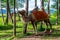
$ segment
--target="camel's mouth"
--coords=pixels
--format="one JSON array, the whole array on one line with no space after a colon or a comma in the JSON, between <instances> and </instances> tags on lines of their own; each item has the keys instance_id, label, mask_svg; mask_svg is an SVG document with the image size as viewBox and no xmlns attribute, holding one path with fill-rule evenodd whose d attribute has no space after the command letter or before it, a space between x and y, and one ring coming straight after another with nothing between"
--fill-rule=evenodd
<instances>
[{"instance_id":1,"label":"camel's mouth","mask_svg":"<svg viewBox=\"0 0 60 40\"><path fill-rule=\"evenodd\" d=\"M26 15L26 11L24 10L20 10L22 11L18 11L19 15L24 16Z\"/></svg>"},{"instance_id":2,"label":"camel's mouth","mask_svg":"<svg viewBox=\"0 0 60 40\"><path fill-rule=\"evenodd\" d=\"M25 14L21 11L18 11L19 15L23 15Z\"/></svg>"}]
</instances>

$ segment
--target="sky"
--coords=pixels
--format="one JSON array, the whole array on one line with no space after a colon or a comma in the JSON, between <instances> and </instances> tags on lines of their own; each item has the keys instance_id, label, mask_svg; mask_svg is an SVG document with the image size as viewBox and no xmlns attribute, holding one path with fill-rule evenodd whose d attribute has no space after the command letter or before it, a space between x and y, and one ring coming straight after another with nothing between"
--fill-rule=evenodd
<instances>
[{"instance_id":1,"label":"sky","mask_svg":"<svg viewBox=\"0 0 60 40\"><path fill-rule=\"evenodd\" d=\"M33 10L35 8L35 3L34 2L35 2L35 0L29 0L29 9L28 9L30 11ZM37 5L39 7L39 10L41 8L41 1L40 0L37 0ZM23 8L20 8L19 6L18 10L22 10L22 9L24 10L26 8L26 3L24 3L24 7ZM50 7L51 7L51 5L53 5L55 2L52 1L52 0L50 0ZM44 8L47 9L48 5L47 5L48 4L47 2L44 3L45 4L45 7ZM6 10L6 8L2 8ZM50 9L52 9L50 8ZM17 9L16 10L17 10Z\"/></svg>"},{"instance_id":2,"label":"sky","mask_svg":"<svg viewBox=\"0 0 60 40\"><path fill-rule=\"evenodd\" d=\"M34 4L35 0L30 0L29 3L29 11L34 9L35 5L34 6L35 2ZM41 1L39 0L37 0L37 5L40 9L41 7ZM51 5L55 4L53 3L56 3L51 0L50 3L50 8L51 6ZM24 4L24 7L19 9L20 10L25 9L26 4ZM45 9L49 6L45 5ZM46 1L44 4L48 4Z\"/></svg>"},{"instance_id":3,"label":"sky","mask_svg":"<svg viewBox=\"0 0 60 40\"><path fill-rule=\"evenodd\" d=\"M36 4L34 2L36 1L34 0L29 0L29 10L33 10L35 6L34 4ZM37 0L37 5L40 9L41 7L41 1L39 0ZM19 7L19 10L21 10L26 8L26 4L24 2L24 7L22 8ZM52 4L56 3L51 0L50 3L50 8L51 6L52 5L54 5ZM47 7L47 5L45 5L45 10ZM46 1L44 4L48 4ZM3 9L5 9L4 7ZM0 7L0 9L1 9L1 8Z\"/></svg>"}]
</instances>

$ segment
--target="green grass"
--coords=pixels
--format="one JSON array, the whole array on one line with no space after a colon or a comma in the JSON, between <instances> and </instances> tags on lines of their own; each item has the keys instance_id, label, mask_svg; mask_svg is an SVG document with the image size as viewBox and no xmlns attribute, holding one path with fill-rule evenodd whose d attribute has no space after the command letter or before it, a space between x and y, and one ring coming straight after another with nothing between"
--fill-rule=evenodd
<instances>
[{"instance_id":1,"label":"green grass","mask_svg":"<svg viewBox=\"0 0 60 40\"><path fill-rule=\"evenodd\" d=\"M13 25L11 21L10 19L8 25L6 23L5 26L2 22L2 17L0 17L0 40L9 40L13 38ZM19 38L26 36L28 36L32 34L33 30L33 28L31 24L29 22L28 25L27 30L28 30L27 34L24 35L23 32L23 23L20 21L18 21L18 17L16 17L17 21L16 22L16 37ZM49 35L45 36L43 36L41 37L46 39L48 36L48 38L59 37L60 35L60 24L57 26L55 25L56 20L56 16L55 15L51 15L50 18L52 24L54 24L53 26L53 30L54 30L52 34L53 35L47 36ZM40 24L38 22L38 32L42 32L40 30ZM4 16L4 22L6 22L6 15L4 13L5 18ZM46 28L45 24L43 24L43 28ZM58 20L60 23L60 19ZM58 17L60 18L60 16ZM0 14L0 16L1 16L1 15Z\"/></svg>"}]
</instances>

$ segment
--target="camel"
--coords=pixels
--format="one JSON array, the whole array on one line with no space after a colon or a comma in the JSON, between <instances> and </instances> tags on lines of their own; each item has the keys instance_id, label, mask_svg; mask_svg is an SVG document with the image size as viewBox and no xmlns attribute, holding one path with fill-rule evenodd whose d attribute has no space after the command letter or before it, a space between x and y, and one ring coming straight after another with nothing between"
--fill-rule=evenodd
<instances>
[{"instance_id":1,"label":"camel","mask_svg":"<svg viewBox=\"0 0 60 40\"><path fill-rule=\"evenodd\" d=\"M52 32L52 24L50 22L48 14L44 11L36 11L35 9L30 12L32 13L27 16L26 12L27 14L26 10L24 10L18 11L19 14L21 18L22 23L23 21L24 27L23 33L25 34L27 29L27 23L30 22L31 22L32 25L34 29L35 33L37 33L37 22L39 22L40 20L40 22L44 21L45 22L47 27L44 32L46 32L48 27L48 23L50 26L50 32Z\"/></svg>"}]
</instances>

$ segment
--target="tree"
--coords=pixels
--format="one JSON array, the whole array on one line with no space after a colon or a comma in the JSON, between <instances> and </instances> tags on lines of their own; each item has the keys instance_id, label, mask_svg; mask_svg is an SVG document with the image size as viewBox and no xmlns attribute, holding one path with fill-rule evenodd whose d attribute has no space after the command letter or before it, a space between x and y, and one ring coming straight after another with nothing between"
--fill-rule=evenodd
<instances>
[{"instance_id":1,"label":"tree","mask_svg":"<svg viewBox=\"0 0 60 40\"><path fill-rule=\"evenodd\" d=\"M18 1L16 0L16 6L18 12ZM18 20L20 21L20 17L19 13L17 13L19 18Z\"/></svg>"},{"instance_id":2,"label":"tree","mask_svg":"<svg viewBox=\"0 0 60 40\"><path fill-rule=\"evenodd\" d=\"M37 7L37 0L35 0L35 7Z\"/></svg>"},{"instance_id":3,"label":"tree","mask_svg":"<svg viewBox=\"0 0 60 40\"><path fill-rule=\"evenodd\" d=\"M24 27L23 33L26 34L27 30L27 22L26 24L25 22ZM27 13L26 13L28 17L28 6L29 1L27 0L26 1L26 11Z\"/></svg>"},{"instance_id":4,"label":"tree","mask_svg":"<svg viewBox=\"0 0 60 40\"><path fill-rule=\"evenodd\" d=\"M41 0L41 8L44 12L44 0Z\"/></svg>"},{"instance_id":5,"label":"tree","mask_svg":"<svg viewBox=\"0 0 60 40\"><path fill-rule=\"evenodd\" d=\"M50 17L50 0L48 0L48 14Z\"/></svg>"},{"instance_id":6,"label":"tree","mask_svg":"<svg viewBox=\"0 0 60 40\"><path fill-rule=\"evenodd\" d=\"M41 10L44 11L44 0L41 0ZM40 30L44 29L43 28L42 25L42 21L41 24Z\"/></svg>"},{"instance_id":7,"label":"tree","mask_svg":"<svg viewBox=\"0 0 60 40\"><path fill-rule=\"evenodd\" d=\"M26 0L26 6L27 16L28 14L28 6L29 0Z\"/></svg>"},{"instance_id":8,"label":"tree","mask_svg":"<svg viewBox=\"0 0 60 40\"><path fill-rule=\"evenodd\" d=\"M0 1L1 7L2 19L3 25L4 23L4 18L2 9L2 5L1 0Z\"/></svg>"},{"instance_id":9,"label":"tree","mask_svg":"<svg viewBox=\"0 0 60 40\"><path fill-rule=\"evenodd\" d=\"M16 36L16 17L15 6L15 1L17 0L14 0L14 20L13 31L13 36Z\"/></svg>"},{"instance_id":10,"label":"tree","mask_svg":"<svg viewBox=\"0 0 60 40\"><path fill-rule=\"evenodd\" d=\"M57 5L57 9L56 7L57 10L56 19L56 25L58 25L58 0L56 0Z\"/></svg>"},{"instance_id":11,"label":"tree","mask_svg":"<svg viewBox=\"0 0 60 40\"><path fill-rule=\"evenodd\" d=\"M59 1L59 14L60 12L60 0Z\"/></svg>"},{"instance_id":12,"label":"tree","mask_svg":"<svg viewBox=\"0 0 60 40\"><path fill-rule=\"evenodd\" d=\"M26 0L16 0L18 4L17 6L21 8L25 7L24 6L24 4Z\"/></svg>"},{"instance_id":13,"label":"tree","mask_svg":"<svg viewBox=\"0 0 60 40\"><path fill-rule=\"evenodd\" d=\"M7 13L6 22L8 25L8 18L12 20L12 24L13 22L12 17L10 13L9 1L9 0L6 1L7 9Z\"/></svg>"},{"instance_id":14,"label":"tree","mask_svg":"<svg viewBox=\"0 0 60 40\"><path fill-rule=\"evenodd\" d=\"M8 0L6 1L7 9L7 13L6 22L8 25L8 3L9 5Z\"/></svg>"}]
</instances>

